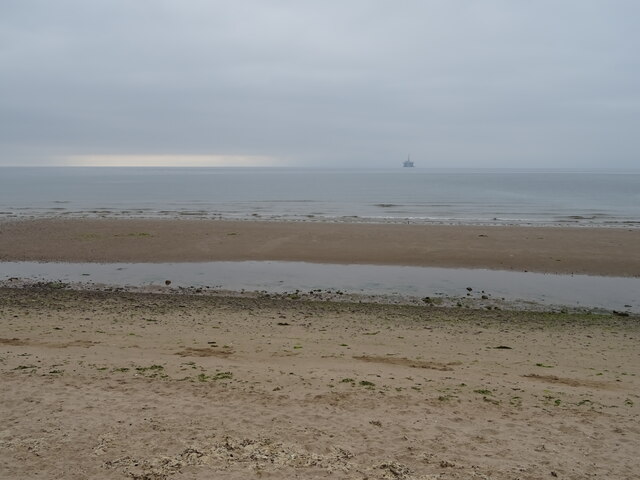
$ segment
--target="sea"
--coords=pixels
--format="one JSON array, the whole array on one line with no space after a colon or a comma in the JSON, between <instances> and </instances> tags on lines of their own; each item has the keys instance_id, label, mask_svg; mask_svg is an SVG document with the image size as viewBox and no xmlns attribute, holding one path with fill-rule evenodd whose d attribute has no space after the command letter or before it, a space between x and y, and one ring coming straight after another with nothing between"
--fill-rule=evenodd
<instances>
[{"instance_id":1,"label":"sea","mask_svg":"<svg viewBox=\"0 0 640 480\"><path fill-rule=\"evenodd\" d=\"M640 228L640 171L568 170L535 170L487 169L469 170L410 168L365 169L265 168L187 168L3 167L0 171L0 219L64 217L194 218L247 220L492 225L524 225L610 227Z\"/></svg>"}]
</instances>

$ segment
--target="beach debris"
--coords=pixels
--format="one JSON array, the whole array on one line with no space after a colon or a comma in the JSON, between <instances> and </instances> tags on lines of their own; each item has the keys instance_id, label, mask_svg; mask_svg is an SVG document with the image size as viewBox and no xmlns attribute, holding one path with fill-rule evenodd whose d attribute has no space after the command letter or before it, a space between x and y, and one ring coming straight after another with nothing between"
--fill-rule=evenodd
<instances>
[{"instance_id":1,"label":"beach debris","mask_svg":"<svg viewBox=\"0 0 640 480\"><path fill-rule=\"evenodd\" d=\"M512 349L512 347L507 346L503 345L499 345L499 346L494 347L494 349Z\"/></svg>"},{"instance_id":2,"label":"beach debris","mask_svg":"<svg viewBox=\"0 0 640 480\"><path fill-rule=\"evenodd\" d=\"M430 297L427 296L422 299L423 302L429 305L441 304L442 303L442 299L434 299Z\"/></svg>"},{"instance_id":3,"label":"beach debris","mask_svg":"<svg viewBox=\"0 0 640 480\"><path fill-rule=\"evenodd\" d=\"M553 366L552 365L548 365L541 363L536 363L535 365L539 367L546 368L553 368Z\"/></svg>"},{"instance_id":4,"label":"beach debris","mask_svg":"<svg viewBox=\"0 0 640 480\"><path fill-rule=\"evenodd\" d=\"M271 469L294 468L292 469L320 468L330 473L335 471L348 472L357 466L351 460L354 455L341 447L332 447L327 454L319 454L308 451L296 445L277 442L267 438L255 439L236 439L228 437L207 445L196 445L188 447L178 454L173 456L160 455L156 457L140 458L128 456L106 461L103 465L109 469L116 469L135 479L153 480L166 478L178 474L187 466L212 466L219 467L243 464L250 468ZM408 478L404 475L391 478ZM404 471L397 467L398 472Z\"/></svg>"},{"instance_id":5,"label":"beach debris","mask_svg":"<svg viewBox=\"0 0 640 480\"><path fill-rule=\"evenodd\" d=\"M613 310L613 314L618 316L627 317L629 316L629 313L627 312Z\"/></svg>"},{"instance_id":6,"label":"beach debris","mask_svg":"<svg viewBox=\"0 0 640 480\"><path fill-rule=\"evenodd\" d=\"M378 468L383 469L381 470L386 470L394 476L390 478L404 479L407 478L412 473L410 469L405 465L398 462L389 462L381 464Z\"/></svg>"},{"instance_id":7,"label":"beach debris","mask_svg":"<svg viewBox=\"0 0 640 480\"><path fill-rule=\"evenodd\" d=\"M171 280L165 280L165 285L167 286L171 285L172 281L171 283Z\"/></svg>"},{"instance_id":8,"label":"beach debris","mask_svg":"<svg viewBox=\"0 0 640 480\"><path fill-rule=\"evenodd\" d=\"M487 389L477 389L473 392L476 393L483 395L493 395L493 393L491 390Z\"/></svg>"},{"instance_id":9,"label":"beach debris","mask_svg":"<svg viewBox=\"0 0 640 480\"><path fill-rule=\"evenodd\" d=\"M466 287L466 289L469 293L470 292L473 290L471 287Z\"/></svg>"}]
</instances>

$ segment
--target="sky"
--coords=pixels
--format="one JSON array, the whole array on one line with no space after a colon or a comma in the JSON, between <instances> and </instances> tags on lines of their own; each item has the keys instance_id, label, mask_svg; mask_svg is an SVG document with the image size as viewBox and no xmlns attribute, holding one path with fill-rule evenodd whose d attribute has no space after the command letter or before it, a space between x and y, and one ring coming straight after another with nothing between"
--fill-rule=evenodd
<instances>
[{"instance_id":1,"label":"sky","mask_svg":"<svg viewBox=\"0 0 640 480\"><path fill-rule=\"evenodd\" d=\"M483 168L640 168L640 2L634 0L260 0L0 0L0 166L58 165L295 166L397 167L410 154L418 167Z\"/></svg>"}]
</instances>

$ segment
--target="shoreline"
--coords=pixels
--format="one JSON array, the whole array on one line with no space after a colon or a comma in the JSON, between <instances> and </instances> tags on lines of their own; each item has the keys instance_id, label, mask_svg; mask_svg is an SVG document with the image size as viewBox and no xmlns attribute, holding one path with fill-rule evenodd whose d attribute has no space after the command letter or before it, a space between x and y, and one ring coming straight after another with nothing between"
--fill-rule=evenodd
<instances>
[{"instance_id":1,"label":"shoreline","mask_svg":"<svg viewBox=\"0 0 640 480\"><path fill-rule=\"evenodd\" d=\"M545 273L632 277L640 277L640 230L617 228L433 225L305 222L143 219L23 219L0 222L0 261L132 263L210 262L217 261L284 261L318 263L387 265L527 271Z\"/></svg>"},{"instance_id":2,"label":"shoreline","mask_svg":"<svg viewBox=\"0 0 640 480\"><path fill-rule=\"evenodd\" d=\"M164 211L153 213L142 209L137 213L130 211L98 210L61 213L58 209L52 208L19 214L0 211L0 223L12 222L48 220L108 220L197 221L247 222L317 224L396 225L461 227L503 227L589 229L640 230L640 221L630 220L594 222L589 218L581 216L570 216L566 220L552 220L516 219L511 218L473 219L406 217L369 216L346 215L342 216L326 216L314 214L284 215L251 214L241 215L233 215L203 211Z\"/></svg>"}]
</instances>

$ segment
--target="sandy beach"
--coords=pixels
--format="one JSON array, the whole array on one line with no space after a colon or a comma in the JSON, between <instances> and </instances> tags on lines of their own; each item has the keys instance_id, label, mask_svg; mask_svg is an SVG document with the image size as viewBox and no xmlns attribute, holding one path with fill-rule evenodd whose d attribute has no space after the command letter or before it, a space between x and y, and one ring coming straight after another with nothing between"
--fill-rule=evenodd
<instances>
[{"instance_id":1,"label":"sandy beach","mask_svg":"<svg viewBox=\"0 0 640 480\"><path fill-rule=\"evenodd\" d=\"M0 261L30 260L35 261L96 262L189 262L257 260L301 261L318 263L399 265L480 268L553 273L622 276L640 276L640 230L596 228L497 227L371 224L248 222L244 221L83 219L63 220L45 220L13 221L0 223Z\"/></svg>"},{"instance_id":2,"label":"sandy beach","mask_svg":"<svg viewBox=\"0 0 640 480\"><path fill-rule=\"evenodd\" d=\"M313 301L300 295L196 295L169 288L162 293L136 293L117 288L89 291L67 289L65 284L45 283L0 290L0 478L122 479L297 478L392 479L416 480L459 479L637 478L640 463L635 450L640 441L639 353L640 318L632 314L544 313L466 308ZM82 219L4 222L0 226L1 261L160 262L231 260L285 260L484 268L623 276L639 275L638 230L502 227L458 227L252 222Z\"/></svg>"},{"instance_id":3,"label":"sandy beach","mask_svg":"<svg viewBox=\"0 0 640 480\"><path fill-rule=\"evenodd\" d=\"M50 478L78 479L333 478L356 479L532 479L637 478L640 467L636 449L640 441L638 318L631 317L486 311L300 301L266 298L224 298L177 295L89 292L31 288L0 291L0 477L13 479Z\"/></svg>"}]
</instances>

